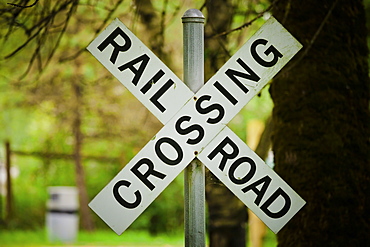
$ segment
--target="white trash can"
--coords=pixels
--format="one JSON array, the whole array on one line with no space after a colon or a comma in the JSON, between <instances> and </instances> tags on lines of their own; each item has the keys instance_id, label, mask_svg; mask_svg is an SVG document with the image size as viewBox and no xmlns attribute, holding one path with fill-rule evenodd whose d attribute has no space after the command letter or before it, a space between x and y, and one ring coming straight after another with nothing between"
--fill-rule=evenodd
<instances>
[{"instance_id":1,"label":"white trash can","mask_svg":"<svg viewBox=\"0 0 370 247\"><path fill-rule=\"evenodd\" d=\"M68 243L74 242L77 236L79 225L79 221L78 210L79 206L78 199L78 191L76 187L62 186L58 186L54 187L48 187L49 199L47 202L46 225L47 227L48 237L50 241L58 241Z\"/></svg>"}]
</instances>

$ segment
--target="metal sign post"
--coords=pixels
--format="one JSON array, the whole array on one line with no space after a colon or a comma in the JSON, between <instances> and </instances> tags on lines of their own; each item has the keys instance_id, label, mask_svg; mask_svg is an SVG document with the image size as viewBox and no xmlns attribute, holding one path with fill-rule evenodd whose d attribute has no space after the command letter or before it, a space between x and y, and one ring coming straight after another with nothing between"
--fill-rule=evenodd
<instances>
[{"instance_id":1,"label":"metal sign post","mask_svg":"<svg viewBox=\"0 0 370 247\"><path fill-rule=\"evenodd\" d=\"M185 246L205 246L205 171L204 166L198 159L194 159L184 170L185 186L185 203L184 207L185 225ZM191 9L184 13L182 18L183 26L184 56L183 54L184 68L184 83L189 87L192 92L196 93L204 84L204 16L199 10Z\"/></svg>"}]
</instances>

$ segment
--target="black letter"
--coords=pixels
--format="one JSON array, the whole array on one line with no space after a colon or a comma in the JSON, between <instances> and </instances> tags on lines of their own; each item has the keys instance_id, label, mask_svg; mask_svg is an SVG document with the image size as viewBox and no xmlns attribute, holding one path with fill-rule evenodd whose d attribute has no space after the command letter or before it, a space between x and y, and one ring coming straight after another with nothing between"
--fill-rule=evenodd
<instances>
[{"instance_id":1,"label":"black letter","mask_svg":"<svg viewBox=\"0 0 370 247\"><path fill-rule=\"evenodd\" d=\"M237 79L236 76L249 80L251 80L255 82L258 82L260 79L260 77L246 64L239 58L238 57L237 61L248 73L248 74L238 71L230 69L229 69L224 73L241 89L245 94L249 92L248 88L245 87L242 82Z\"/></svg>"},{"instance_id":2,"label":"black letter","mask_svg":"<svg viewBox=\"0 0 370 247\"><path fill-rule=\"evenodd\" d=\"M113 194L118 203L127 208L132 209L137 207L141 202L141 198L142 198L140 193L138 190L134 193L136 197L136 200L132 203L130 203L125 200L120 196L119 191L119 187L124 186L128 187L132 184L129 182L124 180L120 180L114 185L113 190Z\"/></svg>"},{"instance_id":3,"label":"black letter","mask_svg":"<svg viewBox=\"0 0 370 247\"><path fill-rule=\"evenodd\" d=\"M152 161L147 158L144 158L140 160L131 168L131 170L136 176L138 178L151 190L153 190L155 187L148 179L149 176L152 175L157 177L161 179L163 179L167 176L166 175L155 170L154 169L154 165ZM139 170L139 168L144 164L146 164L148 168L148 170L143 175Z\"/></svg>"},{"instance_id":4,"label":"black letter","mask_svg":"<svg viewBox=\"0 0 370 247\"><path fill-rule=\"evenodd\" d=\"M234 105L236 105L238 101L221 85L217 80L214 84L214 85L228 100Z\"/></svg>"},{"instance_id":5,"label":"black letter","mask_svg":"<svg viewBox=\"0 0 370 247\"><path fill-rule=\"evenodd\" d=\"M289 196L280 188L278 188L264 204L260 207L262 211L266 213L266 215L267 215L272 218L280 218L284 216L289 210L291 206L291 200ZM283 208L278 212L271 212L268 208L276 199L278 196L282 196L285 200L285 204Z\"/></svg>"},{"instance_id":6,"label":"black letter","mask_svg":"<svg viewBox=\"0 0 370 247\"><path fill-rule=\"evenodd\" d=\"M275 65L278 61L279 57L280 58L284 56L272 45L263 53L267 56L272 53L274 56L274 58L269 62L264 60L257 54L256 49L257 45L265 45L269 42L267 40L263 39L256 39L251 46L251 53L254 59L261 65L265 67L271 67Z\"/></svg>"},{"instance_id":7,"label":"black letter","mask_svg":"<svg viewBox=\"0 0 370 247\"><path fill-rule=\"evenodd\" d=\"M140 90L144 95L152 86L154 84L161 78L162 78L165 73L164 74L163 70L159 70L153 77L153 78L149 80L150 81L146 83Z\"/></svg>"},{"instance_id":8,"label":"black letter","mask_svg":"<svg viewBox=\"0 0 370 247\"><path fill-rule=\"evenodd\" d=\"M241 190L245 193L250 190L252 190L257 196L254 202L257 206L258 206L262 199L272 179L268 176L266 176L262 178L251 184L243 189ZM258 190L257 187L258 186L263 183L261 190Z\"/></svg>"},{"instance_id":9,"label":"black letter","mask_svg":"<svg viewBox=\"0 0 370 247\"><path fill-rule=\"evenodd\" d=\"M123 52L128 50L131 46L131 41L127 35L118 27L97 47L101 52L110 44L114 47L114 49L111 55L110 60L113 64L115 63L119 52ZM114 41L114 39L119 35L125 40L125 44L122 46L121 46Z\"/></svg>"},{"instance_id":10,"label":"black letter","mask_svg":"<svg viewBox=\"0 0 370 247\"><path fill-rule=\"evenodd\" d=\"M231 181L236 184L243 184L249 181L254 175L256 171L256 165L254 161L248 157L241 157L232 164L229 170L229 176ZM248 173L241 179L236 178L234 175L235 170L237 169L239 165L243 163L244 162L249 163L250 165L250 169Z\"/></svg>"},{"instance_id":11,"label":"black letter","mask_svg":"<svg viewBox=\"0 0 370 247\"><path fill-rule=\"evenodd\" d=\"M150 98L150 100L162 113L166 110L161 103L158 102L158 100L171 86L175 83L170 79Z\"/></svg>"},{"instance_id":12,"label":"black letter","mask_svg":"<svg viewBox=\"0 0 370 247\"><path fill-rule=\"evenodd\" d=\"M196 109L199 113L204 114L210 113L210 112L214 110L218 110L219 114L218 116L212 119L213 118L209 118L206 123L215 124L221 121L225 113L225 111L223 107L219 104L213 104L205 108L203 108L202 109L201 104L204 100L208 100L208 102L211 98L211 96L209 95L203 95L197 100L196 105Z\"/></svg>"},{"instance_id":13,"label":"black letter","mask_svg":"<svg viewBox=\"0 0 370 247\"><path fill-rule=\"evenodd\" d=\"M169 165L176 165L181 162L181 161L183 157L183 152L180 146L173 140L167 137L163 137L156 142L155 147L155 151L158 157L165 163ZM175 160L172 160L166 157L161 150L160 147L162 143L167 143L171 145L177 152L178 156Z\"/></svg>"},{"instance_id":14,"label":"black letter","mask_svg":"<svg viewBox=\"0 0 370 247\"><path fill-rule=\"evenodd\" d=\"M187 143L193 145L198 143L203 139L204 135L204 130L200 125L196 124L190 126L186 128L185 129L181 128L181 123L185 121L187 121L189 122L191 118L190 116L182 116L182 117L178 119L175 125L175 128L178 133L182 135L185 135L190 133L194 131L198 131L199 134L198 135L195 139L190 139L190 137L187 141Z\"/></svg>"},{"instance_id":15,"label":"black letter","mask_svg":"<svg viewBox=\"0 0 370 247\"><path fill-rule=\"evenodd\" d=\"M122 71L126 69L130 69L135 75L132 81L132 82L136 87L150 59L148 55L144 54L127 63L117 68L121 71ZM140 62L140 66L139 69L136 69L134 65Z\"/></svg>"},{"instance_id":16,"label":"black letter","mask_svg":"<svg viewBox=\"0 0 370 247\"><path fill-rule=\"evenodd\" d=\"M219 165L219 169L222 171L223 171L226 164L226 162L228 159L232 159L236 157L238 155L239 151L239 150L236 144L228 137L227 137L207 156L211 161L219 152L223 156L221 161ZM227 144L233 148L232 152L230 153L228 153L223 149Z\"/></svg>"}]
</instances>

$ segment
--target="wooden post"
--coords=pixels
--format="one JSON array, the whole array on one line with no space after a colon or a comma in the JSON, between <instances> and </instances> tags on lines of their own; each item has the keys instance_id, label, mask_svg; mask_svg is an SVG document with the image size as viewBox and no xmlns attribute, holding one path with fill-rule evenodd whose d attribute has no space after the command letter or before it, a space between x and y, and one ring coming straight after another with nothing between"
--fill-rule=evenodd
<instances>
[{"instance_id":1,"label":"wooden post","mask_svg":"<svg viewBox=\"0 0 370 247\"><path fill-rule=\"evenodd\" d=\"M11 173L10 174L11 166L11 157L10 142L8 141L6 141L5 146L5 154L6 160L5 158L6 178L6 191L5 216L5 221L7 222L11 219L12 215L12 209L13 205L12 198L12 192Z\"/></svg>"}]
</instances>

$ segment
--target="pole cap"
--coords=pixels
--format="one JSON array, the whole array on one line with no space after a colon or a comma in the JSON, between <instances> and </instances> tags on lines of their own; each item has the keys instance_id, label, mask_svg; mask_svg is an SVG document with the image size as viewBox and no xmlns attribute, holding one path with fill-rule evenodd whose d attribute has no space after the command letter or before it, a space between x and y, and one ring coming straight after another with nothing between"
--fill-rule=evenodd
<instances>
[{"instance_id":1,"label":"pole cap","mask_svg":"<svg viewBox=\"0 0 370 247\"><path fill-rule=\"evenodd\" d=\"M182 18L182 22L184 23L195 22L200 23L204 23L204 20L205 18L200 10L196 9L188 9L184 14Z\"/></svg>"}]
</instances>

